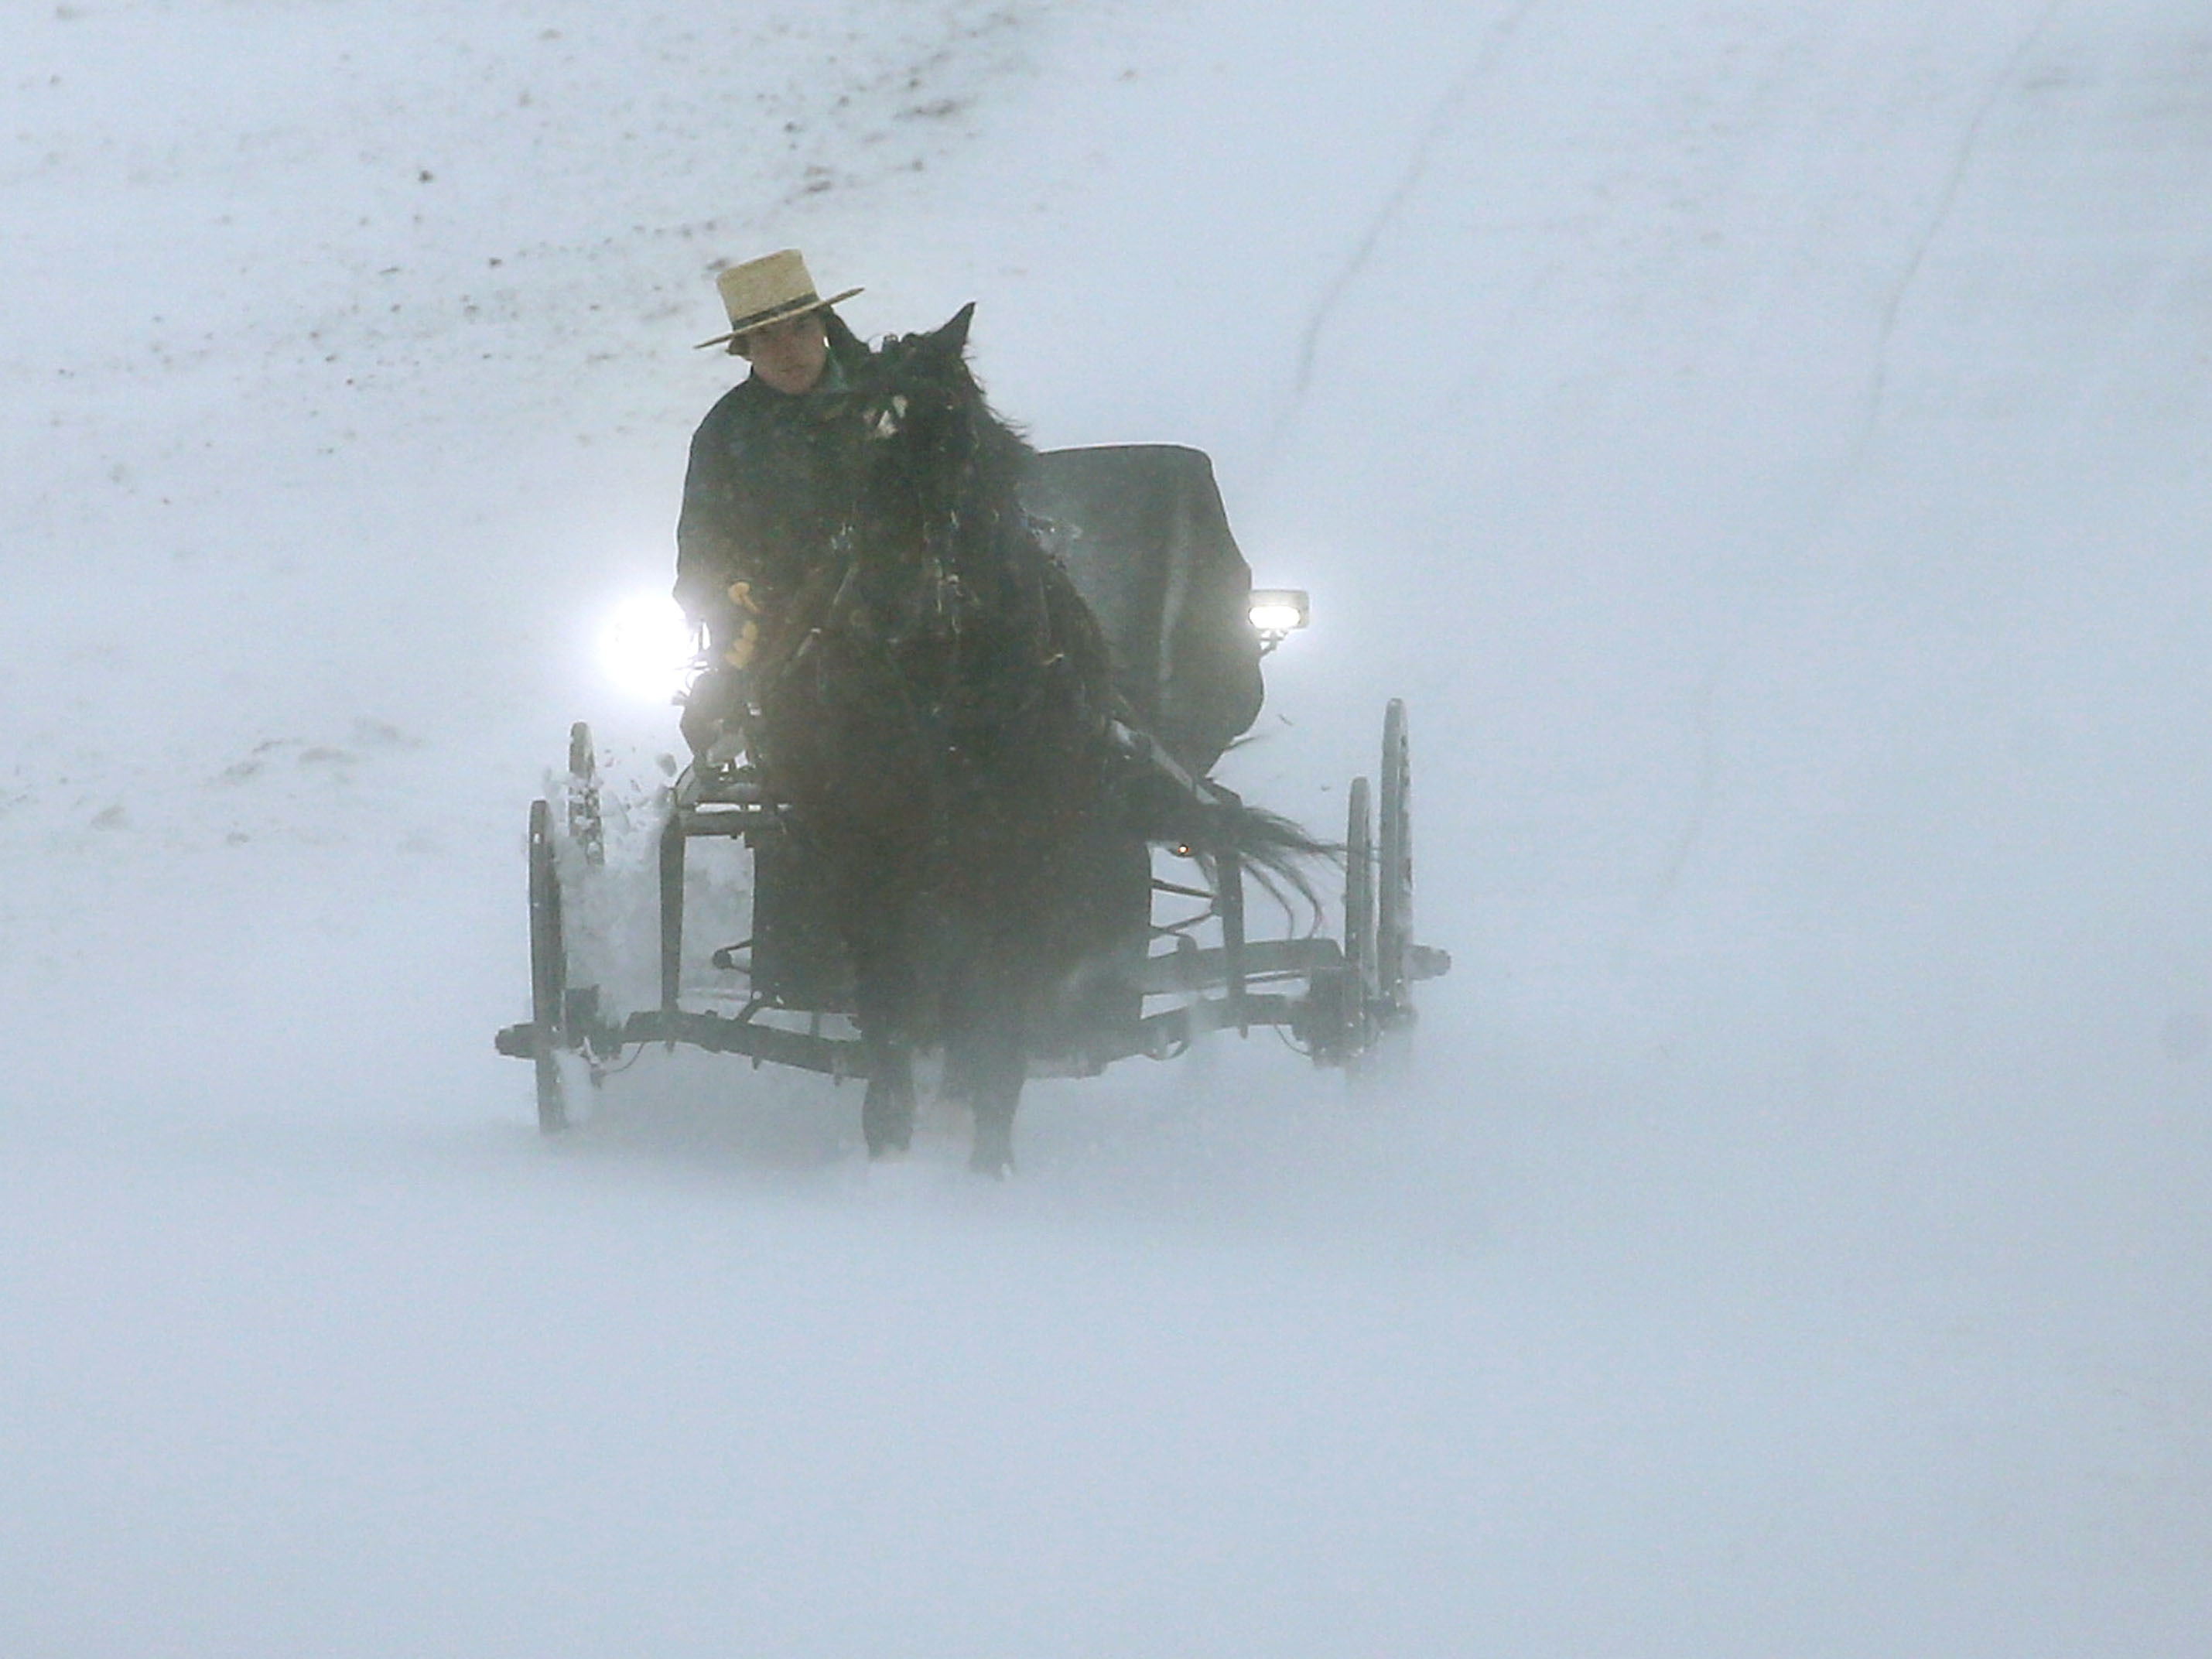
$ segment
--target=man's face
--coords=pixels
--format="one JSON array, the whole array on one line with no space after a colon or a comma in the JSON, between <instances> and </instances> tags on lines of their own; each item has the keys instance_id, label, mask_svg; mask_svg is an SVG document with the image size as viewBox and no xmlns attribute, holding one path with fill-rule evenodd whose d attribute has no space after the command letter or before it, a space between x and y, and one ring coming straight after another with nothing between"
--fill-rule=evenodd
<instances>
[{"instance_id":1,"label":"man's face","mask_svg":"<svg viewBox=\"0 0 2212 1659\"><path fill-rule=\"evenodd\" d=\"M811 312L746 332L737 343L741 354L750 361L754 373L777 392L796 396L810 391L822 376L828 357L826 329L819 312Z\"/></svg>"}]
</instances>

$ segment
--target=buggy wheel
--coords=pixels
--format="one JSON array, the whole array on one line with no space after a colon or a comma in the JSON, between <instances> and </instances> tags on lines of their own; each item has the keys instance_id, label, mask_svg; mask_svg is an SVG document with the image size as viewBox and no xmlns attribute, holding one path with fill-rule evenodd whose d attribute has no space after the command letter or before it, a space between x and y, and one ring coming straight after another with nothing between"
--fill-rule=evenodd
<instances>
[{"instance_id":1,"label":"buggy wheel","mask_svg":"<svg viewBox=\"0 0 2212 1659\"><path fill-rule=\"evenodd\" d=\"M568 836L580 849L588 866L596 869L605 863L605 830L594 748L588 723L579 721L572 726L568 757L569 778L567 793L567 818Z\"/></svg>"},{"instance_id":2,"label":"buggy wheel","mask_svg":"<svg viewBox=\"0 0 2212 1659\"><path fill-rule=\"evenodd\" d=\"M1386 1024L1405 1024L1413 1015L1410 990L1413 933L1409 741L1403 700L1393 699L1387 707L1380 776L1379 842L1376 878L1376 984L1382 1018Z\"/></svg>"},{"instance_id":3,"label":"buggy wheel","mask_svg":"<svg viewBox=\"0 0 2212 1659\"><path fill-rule=\"evenodd\" d=\"M567 1110L558 1050L562 1042L566 967L560 888L553 842L551 808L543 799L533 802L529 817L528 882L532 1016L531 1052L534 1069L538 1121L542 1133L555 1133L568 1126Z\"/></svg>"},{"instance_id":4,"label":"buggy wheel","mask_svg":"<svg viewBox=\"0 0 2212 1659\"><path fill-rule=\"evenodd\" d=\"M1370 1046L1378 984L1374 836L1369 780L1363 776L1352 780L1348 796L1343 945L1347 986L1341 1042L1344 1054L1355 1056Z\"/></svg>"}]
</instances>

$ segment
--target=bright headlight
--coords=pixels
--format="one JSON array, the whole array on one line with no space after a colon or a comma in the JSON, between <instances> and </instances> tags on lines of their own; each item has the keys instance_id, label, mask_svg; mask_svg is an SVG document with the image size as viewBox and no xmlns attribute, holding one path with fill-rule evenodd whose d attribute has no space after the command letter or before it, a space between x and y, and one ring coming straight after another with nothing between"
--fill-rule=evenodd
<instances>
[{"instance_id":1,"label":"bright headlight","mask_svg":"<svg viewBox=\"0 0 2212 1659\"><path fill-rule=\"evenodd\" d=\"M1248 614L1253 628L1265 639L1276 639L1307 626L1310 612L1308 596L1304 591L1255 589L1250 592Z\"/></svg>"},{"instance_id":2,"label":"bright headlight","mask_svg":"<svg viewBox=\"0 0 2212 1659\"><path fill-rule=\"evenodd\" d=\"M668 702L684 689L696 647L693 629L673 599L662 593L647 593L623 602L609 617L599 638L601 665L611 679L627 694L648 701Z\"/></svg>"}]
</instances>

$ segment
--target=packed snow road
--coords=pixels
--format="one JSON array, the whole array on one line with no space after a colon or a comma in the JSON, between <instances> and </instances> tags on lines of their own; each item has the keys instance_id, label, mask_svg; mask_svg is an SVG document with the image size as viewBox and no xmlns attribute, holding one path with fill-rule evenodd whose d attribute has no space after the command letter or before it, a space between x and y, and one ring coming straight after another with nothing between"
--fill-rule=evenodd
<instances>
[{"instance_id":1,"label":"packed snow road","mask_svg":"<svg viewBox=\"0 0 2212 1659\"><path fill-rule=\"evenodd\" d=\"M13 1654L1431 1653L2195 1655L2210 1632L2212 883L2206 691L2212 32L2179 0L1762 5L1420 3L1297 18L1240 0L1175 8L842 0L799 17L641 6L76 2L0 19L4 547L0 1156L0 1651ZM1455 952L1401 1087L1352 1097L1267 1042L1032 1092L1012 1187L968 1183L947 1130L890 1182L865 1170L849 1092L691 1056L641 1055L597 1120L549 1147L490 1032L525 1012L520 829L572 719L590 718L641 787L673 724L599 681L591 635L610 605L663 583L688 432L726 381L708 265L795 241L866 334L931 325L975 299L978 371L1041 445L1159 438L1207 448L1260 574L1314 591L1317 625L1273 659L1269 707L1231 781L1328 827L1390 694L1416 719L1424 932Z\"/></svg>"}]
</instances>

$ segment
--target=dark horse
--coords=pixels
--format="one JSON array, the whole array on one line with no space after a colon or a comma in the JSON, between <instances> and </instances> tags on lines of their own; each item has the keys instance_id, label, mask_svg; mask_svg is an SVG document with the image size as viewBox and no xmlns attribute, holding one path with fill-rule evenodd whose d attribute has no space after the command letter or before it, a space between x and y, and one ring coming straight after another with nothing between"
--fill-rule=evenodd
<instances>
[{"instance_id":1,"label":"dark horse","mask_svg":"<svg viewBox=\"0 0 2212 1659\"><path fill-rule=\"evenodd\" d=\"M941 1043L948 1085L968 1095L975 1113L972 1168L998 1175L1012 1169L1012 1125L1037 1035L1065 1012L1099 936L1100 858L1137 858L1140 907L1150 897L1143 839L1226 832L1279 868L1316 846L1273 815L1240 808L1236 823L1191 824L1113 742L1109 649L1066 572L1041 544L1017 494L1031 452L988 408L963 359L972 305L933 333L890 338L869 358L836 434L851 490L810 578L763 645L754 748L766 782L811 844L854 976L854 1006L869 1073L862 1126L872 1157L904 1150L915 1122L914 1051Z\"/></svg>"}]
</instances>

